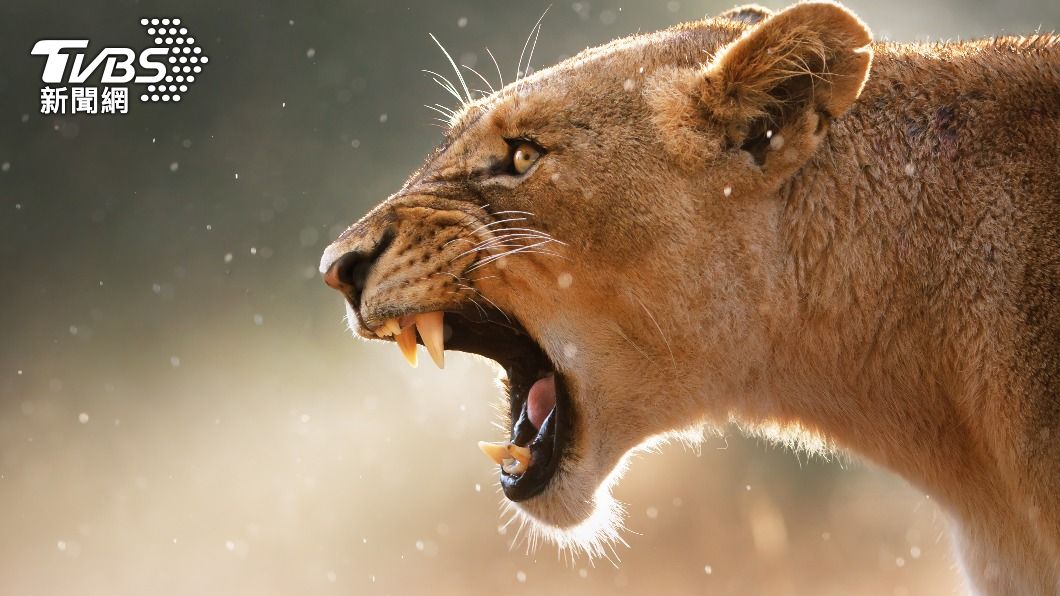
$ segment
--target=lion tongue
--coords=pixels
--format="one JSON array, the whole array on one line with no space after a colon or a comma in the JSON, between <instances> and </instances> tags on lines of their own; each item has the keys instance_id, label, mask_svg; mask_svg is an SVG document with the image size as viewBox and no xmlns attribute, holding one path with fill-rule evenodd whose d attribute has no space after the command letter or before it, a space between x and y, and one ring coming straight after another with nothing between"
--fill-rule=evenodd
<instances>
[{"instance_id":1,"label":"lion tongue","mask_svg":"<svg viewBox=\"0 0 1060 596\"><path fill-rule=\"evenodd\" d=\"M541 428L545 420L556 404L556 389L554 375L549 375L538 380L532 385L528 393L527 402L527 413L530 421L537 429Z\"/></svg>"}]
</instances>

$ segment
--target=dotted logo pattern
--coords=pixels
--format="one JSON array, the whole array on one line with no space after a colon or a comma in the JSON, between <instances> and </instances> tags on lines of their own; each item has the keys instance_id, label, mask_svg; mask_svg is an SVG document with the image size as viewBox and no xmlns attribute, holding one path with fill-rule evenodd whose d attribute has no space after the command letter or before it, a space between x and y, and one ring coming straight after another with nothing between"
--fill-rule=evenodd
<instances>
[{"instance_id":1,"label":"dotted logo pattern","mask_svg":"<svg viewBox=\"0 0 1060 596\"><path fill-rule=\"evenodd\" d=\"M147 86L146 92L139 97L144 102L179 102L191 83L195 83L196 75L202 72L202 65L209 63L209 58L203 52L201 47L197 45L194 37L190 36L187 28L182 26L179 18L144 18L139 21L154 42L154 47L168 48L169 52L166 59L167 69L163 80Z\"/></svg>"}]
</instances>

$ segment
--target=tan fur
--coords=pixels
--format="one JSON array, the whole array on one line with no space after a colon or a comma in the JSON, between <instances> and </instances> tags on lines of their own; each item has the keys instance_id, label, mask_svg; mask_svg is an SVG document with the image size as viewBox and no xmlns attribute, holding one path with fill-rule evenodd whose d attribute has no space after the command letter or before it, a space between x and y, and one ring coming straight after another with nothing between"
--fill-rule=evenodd
<instances>
[{"instance_id":1,"label":"tan fur","mask_svg":"<svg viewBox=\"0 0 1060 596\"><path fill-rule=\"evenodd\" d=\"M933 495L951 515L966 574L980 594L1060 594L1060 41L1052 35L929 45L871 44L867 27L838 4L802 3L774 15L754 7L593 48L464 107L439 151L397 193L348 230L326 253L325 262L352 250L370 252L388 231L395 241L370 270L356 317L362 335L400 311L459 309L470 300L488 301L522 321L569 382L575 415L574 437L559 471L544 493L519 505L543 526L575 529L606 503L606 488L627 452L655 436L701 423L775 425L812 434L887 467ZM548 152L523 178L479 176L480 171L508 151L504 138L533 138ZM489 254L475 244L515 227L544 231L556 240L510 237L505 247L539 245L467 272ZM482 228L510 211L529 212L525 220Z\"/></svg>"}]
</instances>

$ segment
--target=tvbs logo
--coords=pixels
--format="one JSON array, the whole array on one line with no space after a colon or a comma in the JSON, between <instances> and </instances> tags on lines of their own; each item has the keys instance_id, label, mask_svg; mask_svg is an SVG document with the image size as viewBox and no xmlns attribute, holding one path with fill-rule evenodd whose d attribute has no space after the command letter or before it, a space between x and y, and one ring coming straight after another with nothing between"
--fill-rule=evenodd
<instances>
[{"instance_id":1,"label":"tvbs logo","mask_svg":"<svg viewBox=\"0 0 1060 596\"><path fill-rule=\"evenodd\" d=\"M210 60L178 18L146 18L139 21L155 44L140 51L122 47L106 47L91 56L88 51L89 39L48 39L37 41L30 53L46 57L42 74L41 114L104 114L127 113L129 106L129 84L146 85L139 96L141 102L179 102ZM98 79L98 86L84 84Z\"/></svg>"}]
</instances>

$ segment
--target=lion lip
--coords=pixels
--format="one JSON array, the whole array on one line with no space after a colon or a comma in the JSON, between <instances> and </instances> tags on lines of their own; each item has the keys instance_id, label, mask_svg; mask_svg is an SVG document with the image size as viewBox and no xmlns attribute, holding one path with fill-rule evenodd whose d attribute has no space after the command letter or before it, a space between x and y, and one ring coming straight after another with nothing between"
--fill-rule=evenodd
<instances>
[{"instance_id":1,"label":"lion lip","mask_svg":"<svg viewBox=\"0 0 1060 596\"><path fill-rule=\"evenodd\" d=\"M524 398L519 417L512 429L512 444L528 447L531 453L530 462L521 473L511 473L502 465L500 482L505 495L508 499L516 502L526 500L544 491L558 469L566 447L572 420L566 388L561 376L554 373L550 376L555 386L555 404L543 419L539 428L531 421L528 406L530 400Z\"/></svg>"}]
</instances>

